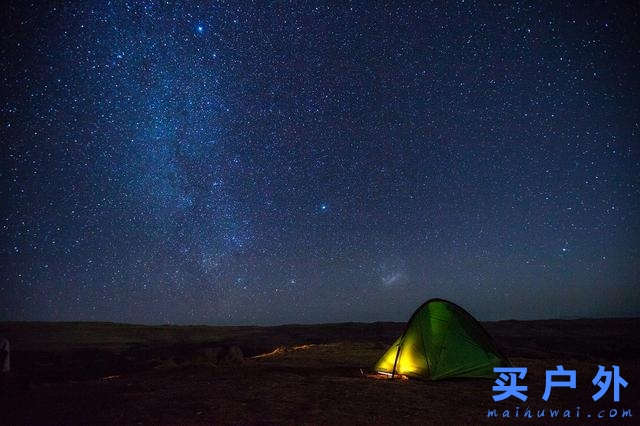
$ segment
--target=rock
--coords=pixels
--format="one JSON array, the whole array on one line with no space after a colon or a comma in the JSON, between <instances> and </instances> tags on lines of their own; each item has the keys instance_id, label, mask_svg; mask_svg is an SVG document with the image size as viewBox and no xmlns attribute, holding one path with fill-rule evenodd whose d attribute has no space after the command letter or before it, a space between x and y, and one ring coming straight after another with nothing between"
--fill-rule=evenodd
<instances>
[{"instance_id":1,"label":"rock","mask_svg":"<svg viewBox=\"0 0 640 426\"><path fill-rule=\"evenodd\" d=\"M224 364L241 364L244 362L244 358L242 350L237 346L230 346L224 358Z\"/></svg>"},{"instance_id":2,"label":"rock","mask_svg":"<svg viewBox=\"0 0 640 426\"><path fill-rule=\"evenodd\" d=\"M244 363L244 358L242 350L237 346L218 346L216 347L210 347L202 349L199 353L200 359L204 358L205 361L213 365L235 365Z\"/></svg>"},{"instance_id":3,"label":"rock","mask_svg":"<svg viewBox=\"0 0 640 426\"><path fill-rule=\"evenodd\" d=\"M239 347L235 346L231 346L227 352L227 353L224 358L225 364L242 364L244 361L244 354L243 356L242 351Z\"/></svg>"}]
</instances>

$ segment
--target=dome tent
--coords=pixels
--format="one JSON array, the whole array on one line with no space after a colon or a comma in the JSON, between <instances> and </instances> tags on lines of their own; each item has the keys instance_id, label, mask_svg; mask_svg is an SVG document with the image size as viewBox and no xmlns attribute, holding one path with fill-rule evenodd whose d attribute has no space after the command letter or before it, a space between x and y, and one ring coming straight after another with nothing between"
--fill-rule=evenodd
<instances>
[{"instance_id":1,"label":"dome tent","mask_svg":"<svg viewBox=\"0 0 640 426\"><path fill-rule=\"evenodd\" d=\"M434 380L457 377L474 378L495 378L494 367L511 365L507 358L500 353L493 340L479 322L461 307L451 302L441 299L431 299L418 308L411 317L403 333L391 346L379 360L375 367L375 371L385 374L424 378Z\"/></svg>"}]
</instances>

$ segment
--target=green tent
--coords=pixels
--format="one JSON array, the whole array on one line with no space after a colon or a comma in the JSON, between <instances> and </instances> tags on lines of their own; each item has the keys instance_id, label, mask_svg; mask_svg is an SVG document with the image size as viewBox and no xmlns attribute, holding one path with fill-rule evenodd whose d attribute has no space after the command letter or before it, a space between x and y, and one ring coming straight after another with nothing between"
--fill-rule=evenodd
<instances>
[{"instance_id":1,"label":"green tent","mask_svg":"<svg viewBox=\"0 0 640 426\"><path fill-rule=\"evenodd\" d=\"M465 310L454 303L441 299L431 299L418 308L410 319L403 333L377 362L375 370L383 374L425 378L433 380L455 377L494 378L493 367L511 365L506 357L502 355L489 335L479 323Z\"/></svg>"}]
</instances>

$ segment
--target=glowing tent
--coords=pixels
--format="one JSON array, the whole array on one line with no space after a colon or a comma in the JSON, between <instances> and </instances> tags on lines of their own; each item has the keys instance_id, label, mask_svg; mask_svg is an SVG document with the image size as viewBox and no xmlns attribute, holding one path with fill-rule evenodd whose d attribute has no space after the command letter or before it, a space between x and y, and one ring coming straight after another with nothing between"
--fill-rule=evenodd
<instances>
[{"instance_id":1,"label":"glowing tent","mask_svg":"<svg viewBox=\"0 0 640 426\"><path fill-rule=\"evenodd\" d=\"M489 335L484 329L471 315L458 305L442 299L431 299L418 308L411 317L403 333L376 363L375 370L383 374L425 378L433 380L455 377L495 378L494 367L511 365L506 357L502 355Z\"/></svg>"}]
</instances>

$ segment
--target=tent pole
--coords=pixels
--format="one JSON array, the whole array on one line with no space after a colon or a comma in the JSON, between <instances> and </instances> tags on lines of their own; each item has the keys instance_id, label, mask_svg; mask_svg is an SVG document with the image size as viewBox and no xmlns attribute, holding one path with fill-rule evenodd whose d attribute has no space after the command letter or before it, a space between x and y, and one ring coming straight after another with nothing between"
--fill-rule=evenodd
<instances>
[{"instance_id":1,"label":"tent pole","mask_svg":"<svg viewBox=\"0 0 640 426\"><path fill-rule=\"evenodd\" d=\"M402 335L400 340L399 341L398 348L397 350L391 377L393 379L395 376L396 367L400 352L404 338L406 333L406 328Z\"/></svg>"}]
</instances>

